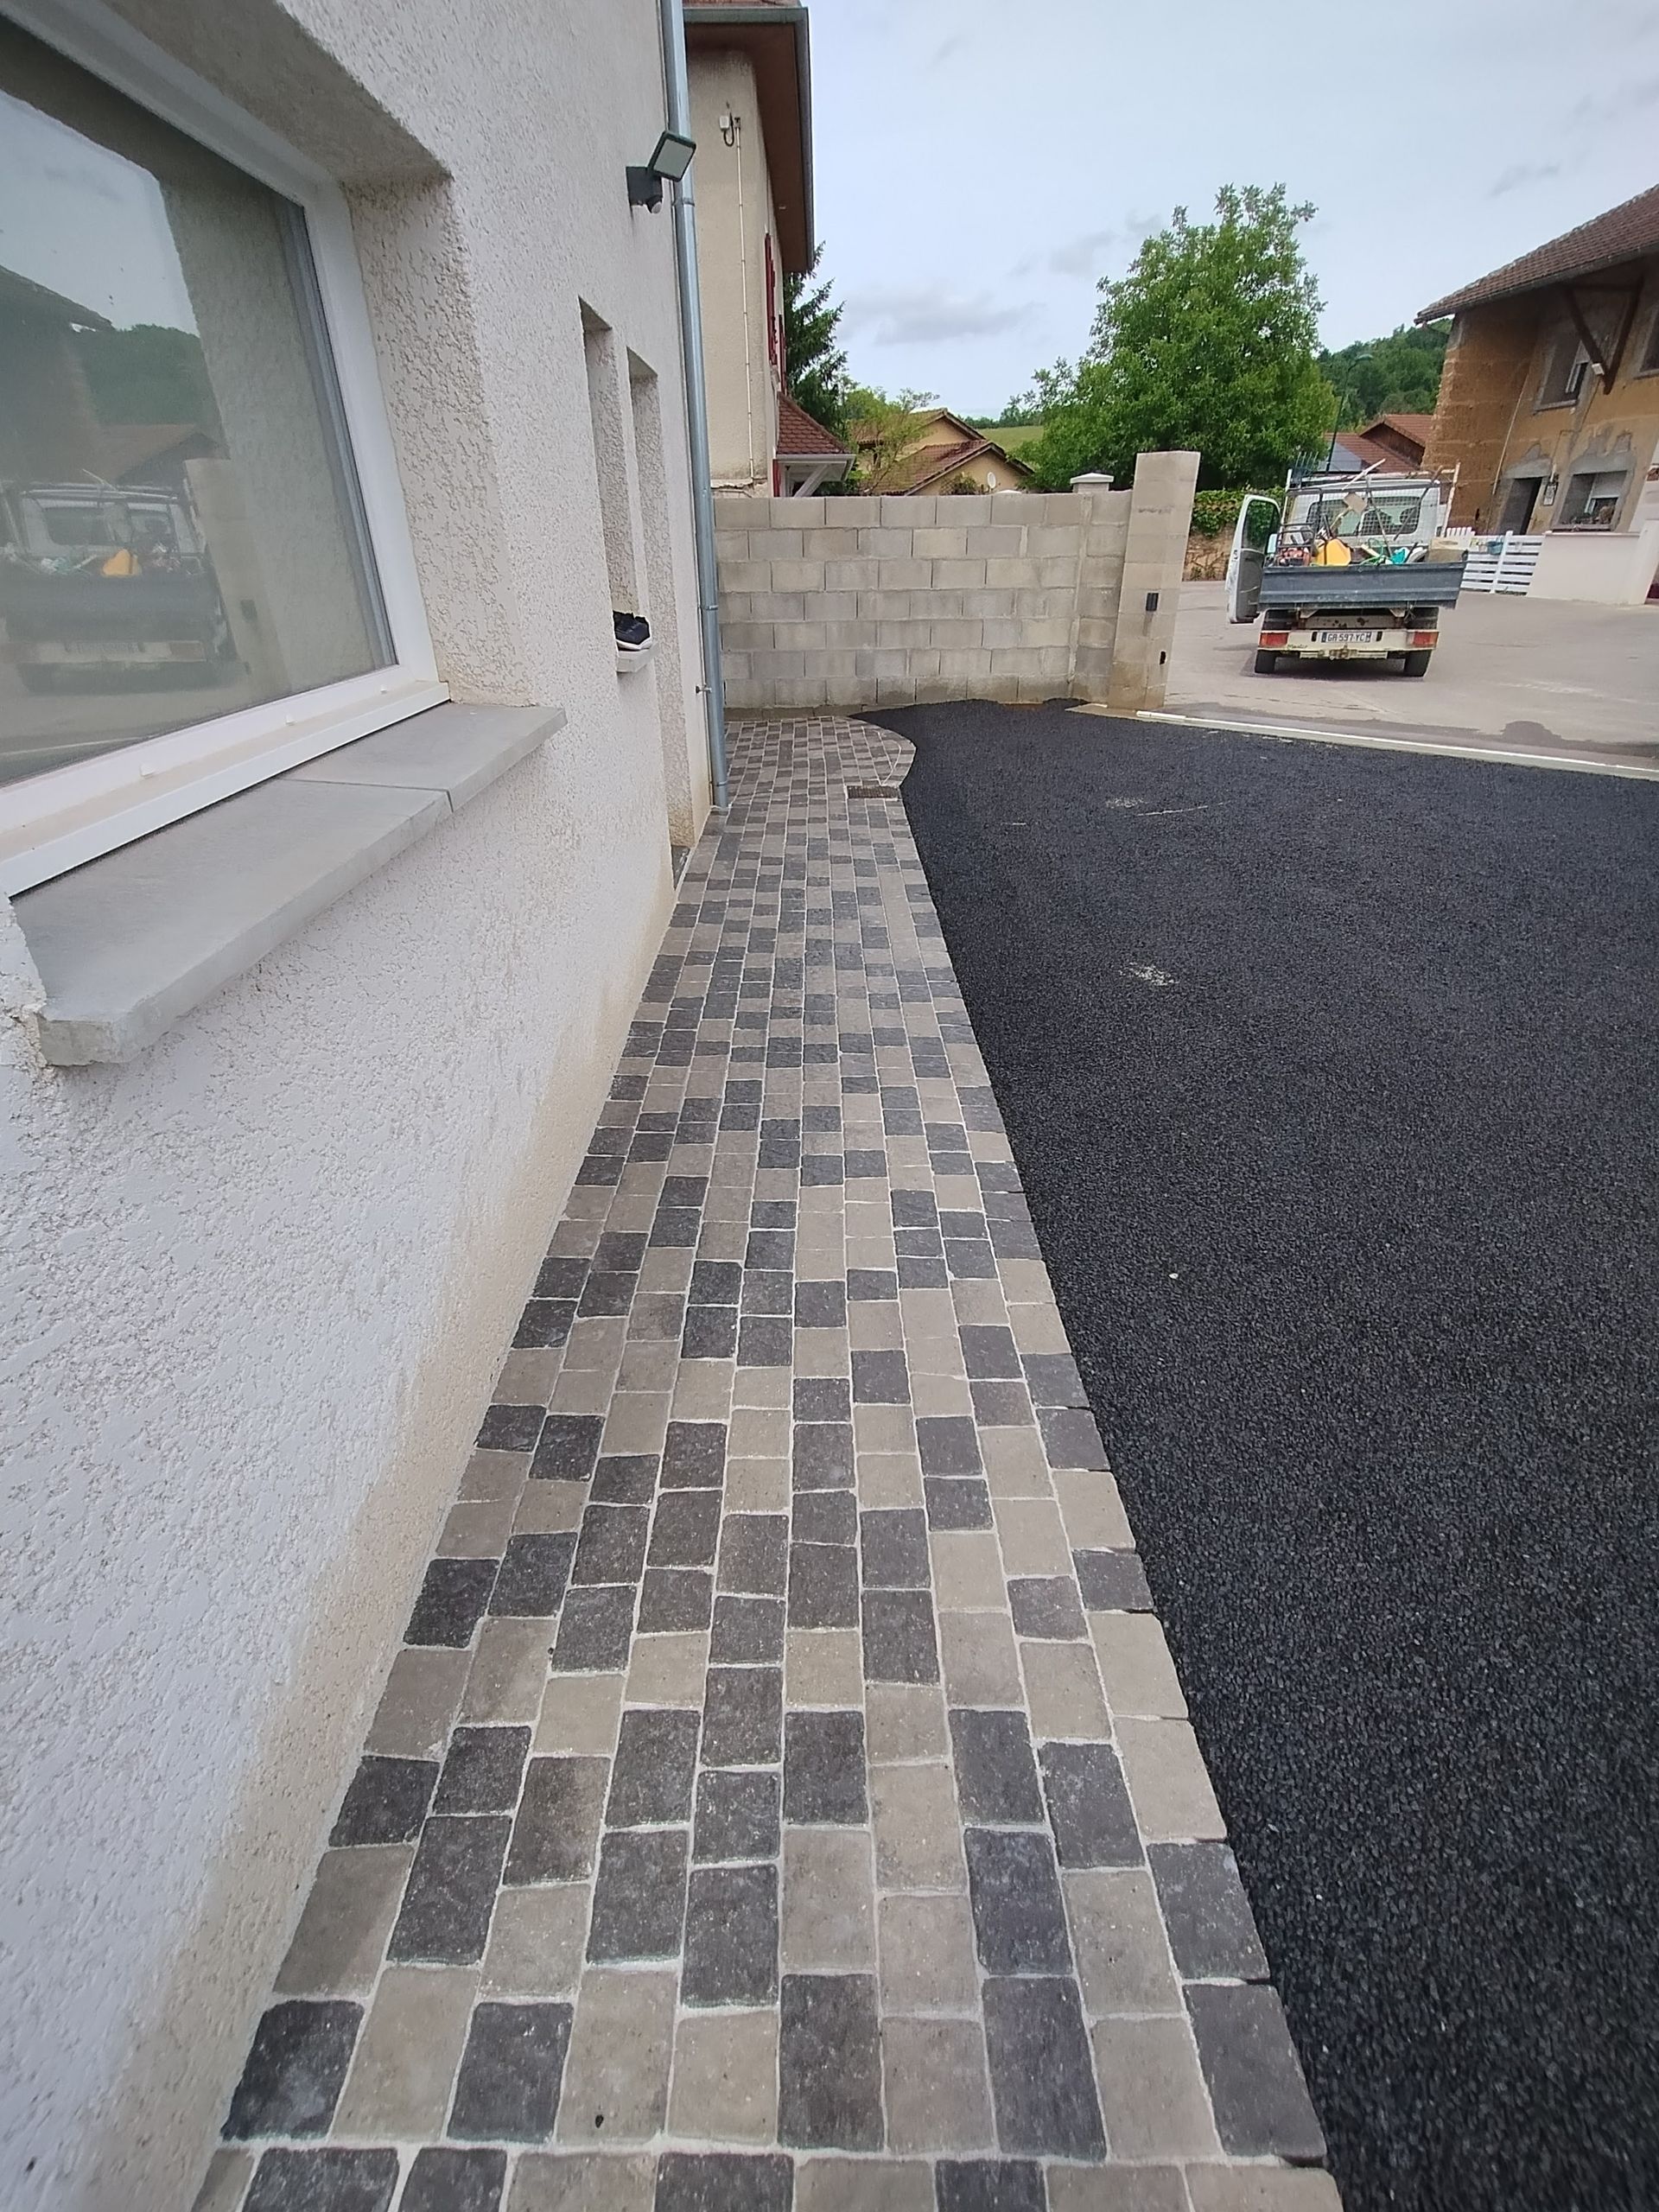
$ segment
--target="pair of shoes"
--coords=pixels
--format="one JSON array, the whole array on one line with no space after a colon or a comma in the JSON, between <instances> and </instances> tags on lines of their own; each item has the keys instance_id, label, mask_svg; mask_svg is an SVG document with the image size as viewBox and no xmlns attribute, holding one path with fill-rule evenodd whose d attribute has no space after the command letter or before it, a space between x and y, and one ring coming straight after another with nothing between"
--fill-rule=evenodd
<instances>
[{"instance_id":1,"label":"pair of shoes","mask_svg":"<svg viewBox=\"0 0 1659 2212\"><path fill-rule=\"evenodd\" d=\"M647 649L652 639L649 626L643 617L613 609L613 626L616 646L619 650L627 652L641 652Z\"/></svg>"}]
</instances>

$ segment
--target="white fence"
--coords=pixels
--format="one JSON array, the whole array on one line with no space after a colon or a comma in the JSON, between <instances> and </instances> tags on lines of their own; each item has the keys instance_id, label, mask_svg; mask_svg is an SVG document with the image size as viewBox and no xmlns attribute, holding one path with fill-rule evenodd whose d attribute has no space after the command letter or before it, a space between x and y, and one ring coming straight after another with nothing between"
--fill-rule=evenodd
<instances>
[{"instance_id":1,"label":"white fence","mask_svg":"<svg viewBox=\"0 0 1659 2212\"><path fill-rule=\"evenodd\" d=\"M1487 537L1457 531L1447 534L1467 537L1468 550L1462 588L1465 591L1526 594L1530 586L1543 541L1542 536L1507 533Z\"/></svg>"}]
</instances>

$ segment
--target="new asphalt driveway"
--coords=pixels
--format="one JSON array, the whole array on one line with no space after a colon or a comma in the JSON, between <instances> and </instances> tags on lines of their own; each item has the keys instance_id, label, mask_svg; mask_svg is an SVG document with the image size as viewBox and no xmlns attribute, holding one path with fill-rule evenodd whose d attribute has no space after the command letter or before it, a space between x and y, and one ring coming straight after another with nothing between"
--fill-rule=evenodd
<instances>
[{"instance_id":1,"label":"new asphalt driveway","mask_svg":"<svg viewBox=\"0 0 1659 2212\"><path fill-rule=\"evenodd\" d=\"M1654 1444L1659 785L969 704L877 715L918 747L905 800L1084 1377L1119 1478L1349 2206L1616 2211L1659 2203L1659 1527Z\"/></svg>"}]
</instances>

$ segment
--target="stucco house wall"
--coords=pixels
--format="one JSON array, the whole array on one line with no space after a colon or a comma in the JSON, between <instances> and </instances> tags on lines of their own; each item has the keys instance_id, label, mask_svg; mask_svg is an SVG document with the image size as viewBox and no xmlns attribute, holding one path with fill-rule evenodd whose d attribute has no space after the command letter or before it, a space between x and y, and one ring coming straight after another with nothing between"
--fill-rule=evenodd
<instances>
[{"instance_id":1,"label":"stucco house wall","mask_svg":"<svg viewBox=\"0 0 1659 2212\"><path fill-rule=\"evenodd\" d=\"M56 1070L40 1058L25 1015L40 993L16 918L0 903L1 1363L6 1380L3 1866L7 1988L0 2016L0 2197L17 2212L143 2212L188 2203L491 1387L494 1366L574 1174L671 901L670 841L687 842L708 810L671 221L628 210L622 175L662 127L663 92L654 0L495 0L487 24L438 0L116 0L125 21L340 179L348 192L439 670L461 699L563 703L569 721L549 744L124 1065ZM613 332L642 577L658 639L652 666L617 673L584 352L584 312Z\"/></svg>"},{"instance_id":2,"label":"stucco house wall","mask_svg":"<svg viewBox=\"0 0 1659 2212\"><path fill-rule=\"evenodd\" d=\"M779 366L769 343L765 242L772 239L775 279L774 314L781 315L783 274L776 243L777 224L753 64L741 52L691 52L688 69L696 160L699 287L702 296L712 480L718 489L772 491L772 461L777 450ZM721 118L731 118L735 143L726 145Z\"/></svg>"}]
</instances>

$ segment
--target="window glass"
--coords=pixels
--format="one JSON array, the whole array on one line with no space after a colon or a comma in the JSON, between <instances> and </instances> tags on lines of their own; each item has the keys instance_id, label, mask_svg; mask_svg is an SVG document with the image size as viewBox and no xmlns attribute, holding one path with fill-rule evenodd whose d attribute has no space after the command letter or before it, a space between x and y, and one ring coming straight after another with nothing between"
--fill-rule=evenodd
<instances>
[{"instance_id":1,"label":"window glass","mask_svg":"<svg viewBox=\"0 0 1659 2212\"><path fill-rule=\"evenodd\" d=\"M368 672L392 659L299 209L15 28L0 22L0 782L12 780L238 709Z\"/></svg>"}]
</instances>

